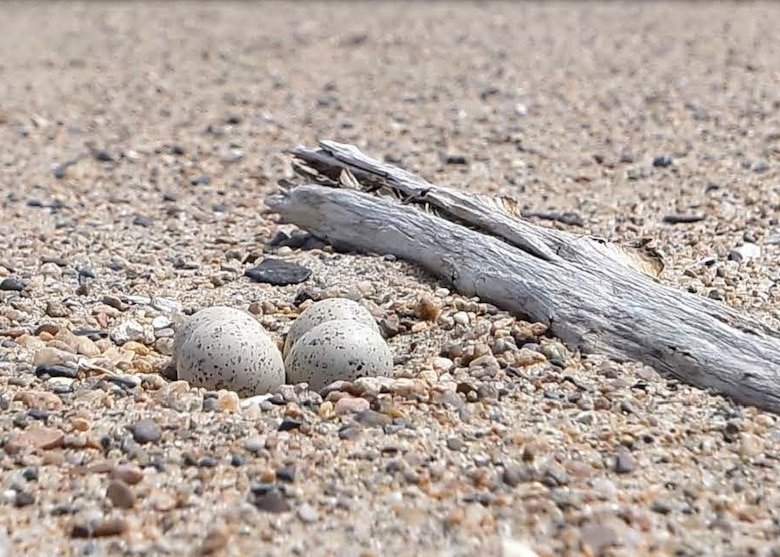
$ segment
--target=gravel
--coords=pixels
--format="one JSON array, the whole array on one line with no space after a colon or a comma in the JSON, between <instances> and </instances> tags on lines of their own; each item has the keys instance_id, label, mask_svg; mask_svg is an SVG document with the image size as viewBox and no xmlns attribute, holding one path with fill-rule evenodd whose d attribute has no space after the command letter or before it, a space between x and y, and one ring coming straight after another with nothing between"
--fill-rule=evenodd
<instances>
[{"instance_id":1,"label":"gravel","mask_svg":"<svg viewBox=\"0 0 780 557\"><path fill-rule=\"evenodd\" d=\"M241 555L566 555L771 555L779 552L778 418L662 377L648 366L571 353L544 328L457 293L396 258L342 253L282 222L262 204L279 179L292 177L285 149L327 138L350 143L442 185L516 197L533 223L624 241L651 236L668 264L660 280L750 313L778 328L780 120L778 6L773 4L539 3L325 4L58 3L6 4L0 23L0 186L0 555ZM170 374L173 334L181 316L215 304L248 309L281 346L291 323L312 300L335 296L360 300L376 317L395 355L394 377L340 381L315 394L302 384L241 401L233 392L196 389Z\"/></svg>"}]
</instances>

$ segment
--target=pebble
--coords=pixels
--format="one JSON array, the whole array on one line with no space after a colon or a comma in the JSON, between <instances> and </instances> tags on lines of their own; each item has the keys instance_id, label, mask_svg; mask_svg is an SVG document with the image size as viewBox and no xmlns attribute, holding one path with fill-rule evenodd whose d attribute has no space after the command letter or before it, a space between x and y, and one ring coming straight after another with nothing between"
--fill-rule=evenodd
<instances>
[{"instance_id":1,"label":"pebble","mask_svg":"<svg viewBox=\"0 0 780 557\"><path fill-rule=\"evenodd\" d=\"M286 499L277 490L273 489L256 495L255 496L252 502L259 510L275 514L288 512L292 509Z\"/></svg>"},{"instance_id":2,"label":"pebble","mask_svg":"<svg viewBox=\"0 0 780 557\"><path fill-rule=\"evenodd\" d=\"M183 310L182 304L174 300L162 297L154 297L148 302L154 310L170 314L180 314Z\"/></svg>"},{"instance_id":3,"label":"pebble","mask_svg":"<svg viewBox=\"0 0 780 557\"><path fill-rule=\"evenodd\" d=\"M56 448L62 446L65 436L63 432L57 429L40 427L30 427L23 432L14 434L4 446L5 452L11 454L28 450L40 449L47 450Z\"/></svg>"},{"instance_id":4,"label":"pebble","mask_svg":"<svg viewBox=\"0 0 780 557\"><path fill-rule=\"evenodd\" d=\"M371 410L367 410L359 412L355 416L355 421L360 424L367 427L383 427L392 423L392 419L387 415Z\"/></svg>"},{"instance_id":5,"label":"pebble","mask_svg":"<svg viewBox=\"0 0 780 557\"><path fill-rule=\"evenodd\" d=\"M126 520L122 518L103 518L93 521L76 520L71 524L70 531L71 538L90 538L94 537L98 538L103 537L118 536L124 534L128 528Z\"/></svg>"},{"instance_id":6,"label":"pebble","mask_svg":"<svg viewBox=\"0 0 780 557\"><path fill-rule=\"evenodd\" d=\"M266 446L266 436L255 435L245 440L244 445L244 449L249 452L257 454L264 450Z\"/></svg>"},{"instance_id":7,"label":"pebble","mask_svg":"<svg viewBox=\"0 0 780 557\"><path fill-rule=\"evenodd\" d=\"M305 267L290 262L277 259L265 258L259 265L249 268L244 271L244 275L257 282L265 283L277 286L283 286L301 283L307 280L311 275L312 271Z\"/></svg>"},{"instance_id":8,"label":"pebble","mask_svg":"<svg viewBox=\"0 0 780 557\"><path fill-rule=\"evenodd\" d=\"M134 440L139 444L155 443L161 439L162 435L162 430L158 424L152 419L143 419L134 423L131 428Z\"/></svg>"},{"instance_id":9,"label":"pebble","mask_svg":"<svg viewBox=\"0 0 780 557\"><path fill-rule=\"evenodd\" d=\"M347 396L339 399L336 403L334 409L336 415L341 416L349 414L355 414L369 410L370 406L370 402L363 398Z\"/></svg>"},{"instance_id":10,"label":"pebble","mask_svg":"<svg viewBox=\"0 0 780 557\"><path fill-rule=\"evenodd\" d=\"M631 455L628 451L624 449L620 449L617 454L615 458L614 469L616 473L621 474L626 474L630 473L634 471L635 467L634 461Z\"/></svg>"},{"instance_id":11,"label":"pebble","mask_svg":"<svg viewBox=\"0 0 780 557\"><path fill-rule=\"evenodd\" d=\"M157 315L152 321L152 326L158 333L159 330L168 329L171 327L172 323L171 319L166 316L162 315ZM156 337L157 335L159 339L159 334L156 333Z\"/></svg>"},{"instance_id":12,"label":"pebble","mask_svg":"<svg viewBox=\"0 0 780 557\"><path fill-rule=\"evenodd\" d=\"M136 466L131 464L119 464L111 470L110 475L111 478L122 482L128 485L135 485L139 483L143 480L144 476L143 470Z\"/></svg>"},{"instance_id":13,"label":"pebble","mask_svg":"<svg viewBox=\"0 0 780 557\"><path fill-rule=\"evenodd\" d=\"M117 345L122 345L130 341L134 341L139 342L143 341L145 333L142 325L134 320L129 320L122 323L110 331L111 338Z\"/></svg>"},{"instance_id":14,"label":"pebble","mask_svg":"<svg viewBox=\"0 0 780 557\"><path fill-rule=\"evenodd\" d=\"M298 512L298 517L302 522L307 523L313 523L318 521L319 517L317 510L312 506L305 503L299 507Z\"/></svg>"},{"instance_id":15,"label":"pebble","mask_svg":"<svg viewBox=\"0 0 780 557\"><path fill-rule=\"evenodd\" d=\"M32 390L28 391L25 391L17 395L16 399L21 401L29 408L41 409L51 411L58 411L62 406L62 399L55 394L47 391L37 391Z\"/></svg>"},{"instance_id":16,"label":"pebble","mask_svg":"<svg viewBox=\"0 0 780 557\"><path fill-rule=\"evenodd\" d=\"M729 253L728 258L731 261L739 261L759 258L761 255L761 248L757 244L748 242L736 248Z\"/></svg>"},{"instance_id":17,"label":"pebble","mask_svg":"<svg viewBox=\"0 0 780 557\"><path fill-rule=\"evenodd\" d=\"M135 507L136 496L130 487L123 481L116 479L110 482L106 490L106 498L112 503L114 507L122 509L129 509Z\"/></svg>"},{"instance_id":18,"label":"pebble","mask_svg":"<svg viewBox=\"0 0 780 557\"><path fill-rule=\"evenodd\" d=\"M12 277L3 279L0 283L0 290L7 291L23 291L25 288L25 284L22 280Z\"/></svg>"}]
</instances>

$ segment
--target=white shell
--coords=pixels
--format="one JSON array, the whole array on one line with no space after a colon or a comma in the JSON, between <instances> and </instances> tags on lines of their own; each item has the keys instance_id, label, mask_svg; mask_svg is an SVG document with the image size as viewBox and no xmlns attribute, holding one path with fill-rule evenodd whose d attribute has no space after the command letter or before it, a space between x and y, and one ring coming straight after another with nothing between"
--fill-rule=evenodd
<instances>
[{"instance_id":1,"label":"white shell","mask_svg":"<svg viewBox=\"0 0 780 557\"><path fill-rule=\"evenodd\" d=\"M245 312L233 308L213 307L201 311L192 316L177 334L176 358L177 378L188 382L194 386L213 390L224 389L235 391L242 397L264 394L284 383L285 375L283 360L275 342L252 316Z\"/></svg>"},{"instance_id":2,"label":"white shell","mask_svg":"<svg viewBox=\"0 0 780 557\"><path fill-rule=\"evenodd\" d=\"M287 356L297 340L310 330L325 322L333 320L352 320L365 324L381 336L378 325L369 310L357 302L347 298L329 298L317 302L308 307L292 324L285 340L283 356Z\"/></svg>"},{"instance_id":3,"label":"white shell","mask_svg":"<svg viewBox=\"0 0 780 557\"><path fill-rule=\"evenodd\" d=\"M391 376L393 369L393 358L390 348L382 337L376 330L361 322L344 319L325 321L304 333L293 346L285 359L287 382L291 384L306 382L312 390L318 391L337 380L354 380L360 377Z\"/></svg>"}]
</instances>

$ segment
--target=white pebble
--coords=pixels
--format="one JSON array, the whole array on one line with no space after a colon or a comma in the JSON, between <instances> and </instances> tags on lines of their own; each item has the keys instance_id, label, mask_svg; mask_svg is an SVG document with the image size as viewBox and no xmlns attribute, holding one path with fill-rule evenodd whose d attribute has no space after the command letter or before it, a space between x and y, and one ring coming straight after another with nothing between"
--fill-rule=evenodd
<instances>
[{"instance_id":1,"label":"white pebble","mask_svg":"<svg viewBox=\"0 0 780 557\"><path fill-rule=\"evenodd\" d=\"M110 336L115 343L121 345L130 341L142 342L144 338L144 329L141 324L134 320L129 320L120 324L111 331Z\"/></svg>"}]
</instances>

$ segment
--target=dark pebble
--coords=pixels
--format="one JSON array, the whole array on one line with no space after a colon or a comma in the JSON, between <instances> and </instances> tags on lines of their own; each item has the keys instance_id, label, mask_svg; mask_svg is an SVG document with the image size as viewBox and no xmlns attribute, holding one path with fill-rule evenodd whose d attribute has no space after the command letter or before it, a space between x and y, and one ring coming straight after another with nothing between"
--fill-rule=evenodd
<instances>
[{"instance_id":1,"label":"dark pebble","mask_svg":"<svg viewBox=\"0 0 780 557\"><path fill-rule=\"evenodd\" d=\"M670 504L665 501L661 500L657 500L652 503L651 508L652 511L661 514L665 515L669 514L672 510Z\"/></svg>"},{"instance_id":2,"label":"dark pebble","mask_svg":"<svg viewBox=\"0 0 780 557\"><path fill-rule=\"evenodd\" d=\"M231 466L235 467L239 467L244 465L245 463L245 458L241 455L236 454L232 456L230 462Z\"/></svg>"},{"instance_id":3,"label":"dark pebble","mask_svg":"<svg viewBox=\"0 0 780 557\"><path fill-rule=\"evenodd\" d=\"M190 184L193 186L205 185L209 185L211 180L209 175L201 175L200 176L194 177L190 180Z\"/></svg>"},{"instance_id":4,"label":"dark pebble","mask_svg":"<svg viewBox=\"0 0 780 557\"><path fill-rule=\"evenodd\" d=\"M459 438L455 437L452 437L447 440L447 446L449 450L461 452L467 449L467 446L465 442Z\"/></svg>"},{"instance_id":5,"label":"dark pebble","mask_svg":"<svg viewBox=\"0 0 780 557\"><path fill-rule=\"evenodd\" d=\"M219 403L218 399L209 397L210 398L204 398L202 406L202 410L205 412L215 412L219 410Z\"/></svg>"},{"instance_id":6,"label":"dark pebble","mask_svg":"<svg viewBox=\"0 0 780 557\"><path fill-rule=\"evenodd\" d=\"M614 468L616 473L621 474L627 474L633 472L635 468L635 465L633 459L628 451L624 450L620 450L615 458L615 464Z\"/></svg>"},{"instance_id":7,"label":"dark pebble","mask_svg":"<svg viewBox=\"0 0 780 557\"><path fill-rule=\"evenodd\" d=\"M16 278L10 277L3 279L0 283L0 290L7 291L21 291L25 289L25 285L24 282Z\"/></svg>"},{"instance_id":8,"label":"dark pebble","mask_svg":"<svg viewBox=\"0 0 780 557\"><path fill-rule=\"evenodd\" d=\"M392 423L392 419L386 415L369 409L356 414L354 420L361 425L368 427L383 427Z\"/></svg>"},{"instance_id":9,"label":"dark pebble","mask_svg":"<svg viewBox=\"0 0 780 557\"><path fill-rule=\"evenodd\" d=\"M78 538L105 537L122 535L127 530L128 526L127 522L123 519L119 518L113 519L103 519L93 523L87 523L79 521L72 524L70 532L71 537Z\"/></svg>"},{"instance_id":10,"label":"dark pebble","mask_svg":"<svg viewBox=\"0 0 780 557\"><path fill-rule=\"evenodd\" d=\"M286 417L281 423L278 428L278 431L288 431L300 429L303 423L301 420L291 419L293 418Z\"/></svg>"},{"instance_id":11,"label":"dark pebble","mask_svg":"<svg viewBox=\"0 0 780 557\"><path fill-rule=\"evenodd\" d=\"M686 224L700 222L706 220L706 215L700 214L699 215L693 214L672 214L663 216L663 222L669 224Z\"/></svg>"},{"instance_id":12,"label":"dark pebble","mask_svg":"<svg viewBox=\"0 0 780 557\"><path fill-rule=\"evenodd\" d=\"M655 167L662 168L666 168L672 164L672 158L667 155L660 155L653 158L652 165Z\"/></svg>"},{"instance_id":13,"label":"dark pebble","mask_svg":"<svg viewBox=\"0 0 780 557\"><path fill-rule=\"evenodd\" d=\"M465 155L459 154L447 154L442 158L446 164L455 165L467 165L468 161Z\"/></svg>"},{"instance_id":14,"label":"dark pebble","mask_svg":"<svg viewBox=\"0 0 780 557\"><path fill-rule=\"evenodd\" d=\"M213 468L218 465L218 461L213 457L207 456L200 459L197 463L199 467L204 468Z\"/></svg>"},{"instance_id":15,"label":"dark pebble","mask_svg":"<svg viewBox=\"0 0 780 557\"><path fill-rule=\"evenodd\" d=\"M252 503L260 510L277 514L291 511L291 507L282 494L275 490L269 490L264 493L254 496Z\"/></svg>"},{"instance_id":16,"label":"dark pebble","mask_svg":"<svg viewBox=\"0 0 780 557\"><path fill-rule=\"evenodd\" d=\"M18 491L15 495L14 502L14 506L18 508L29 506L35 504L35 496L27 492L22 491Z\"/></svg>"},{"instance_id":17,"label":"dark pebble","mask_svg":"<svg viewBox=\"0 0 780 557\"><path fill-rule=\"evenodd\" d=\"M341 440L351 440L357 438L361 432L359 428L352 426L346 426L339 429L338 435Z\"/></svg>"},{"instance_id":18,"label":"dark pebble","mask_svg":"<svg viewBox=\"0 0 780 557\"><path fill-rule=\"evenodd\" d=\"M27 468L22 472L22 476L26 479L24 480L30 481L37 480L38 478L38 471L34 468Z\"/></svg>"},{"instance_id":19,"label":"dark pebble","mask_svg":"<svg viewBox=\"0 0 780 557\"><path fill-rule=\"evenodd\" d=\"M276 259L266 258L258 265L245 270L244 275L257 282L265 283L277 286L282 286L304 282L311 276L312 272L310 269L293 263Z\"/></svg>"},{"instance_id":20,"label":"dark pebble","mask_svg":"<svg viewBox=\"0 0 780 557\"><path fill-rule=\"evenodd\" d=\"M146 227L150 227L153 225L153 221L148 217L144 215L139 214L134 217L132 224L136 226Z\"/></svg>"},{"instance_id":21,"label":"dark pebble","mask_svg":"<svg viewBox=\"0 0 780 557\"><path fill-rule=\"evenodd\" d=\"M27 413L28 417L37 420L43 421L47 421L50 415L48 411L38 408L31 408Z\"/></svg>"},{"instance_id":22,"label":"dark pebble","mask_svg":"<svg viewBox=\"0 0 780 557\"><path fill-rule=\"evenodd\" d=\"M275 474L277 481L288 483L293 483L295 480L295 468L291 466L287 466L276 470Z\"/></svg>"},{"instance_id":23,"label":"dark pebble","mask_svg":"<svg viewBox=\"0 0 780 557\"><path fill-rule=\"evenodd\" d=\"M131 429L133 435L133 439L138 443L142 444L158 442L162 436L162 431L159 425L151 419L142 419L135 423Z\"/></svg>"},{"instance_id":24,"label":"dark pebble","mask_svg":"<svg viewBox=\"0 0 780 557\"><path fill-rule=\"evenodd\" d=\"M522 483L526 482L533 481L535 475L532 467L528 465L510 465L505 468L502 477L502 481L507 485L511 487L515 487Z\"/></svg>"},{"instance_id":25,"label":"dark pebble","mask_svg":"<svg viewBox=\"0 0 780 557\"><path fill-rule=\"evenodd\" d=\"M43 364L36 367L35 374L38 377L46 376L54 378L55 377L76 378L78 374L78 370L77 368L61 365L51 365Z\"/></svg>"}]
</instances>

